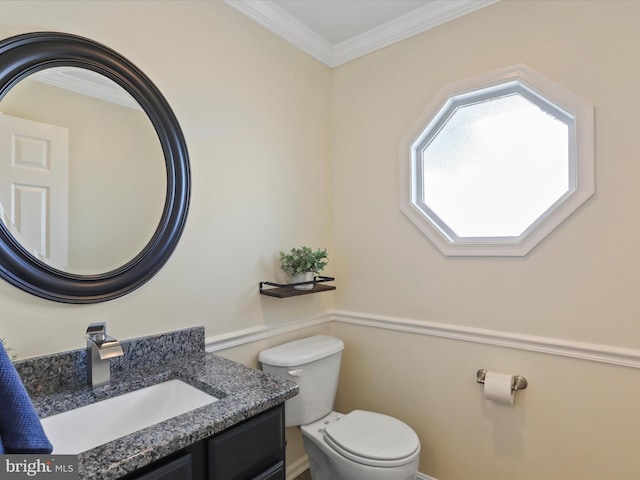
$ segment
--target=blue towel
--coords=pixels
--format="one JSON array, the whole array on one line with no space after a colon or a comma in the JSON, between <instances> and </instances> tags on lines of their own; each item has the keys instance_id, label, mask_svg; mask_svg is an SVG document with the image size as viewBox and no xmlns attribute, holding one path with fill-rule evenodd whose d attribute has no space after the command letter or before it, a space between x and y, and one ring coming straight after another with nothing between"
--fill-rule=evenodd
<instances>
[{"instance_id":1,"label":"blue towel","mask_svg":"<svg viewBox=\"0 0 640 480\"><path fill-rule=\"evenodd\" d=\"M0 453L31 454L47 454L52 452L53 448L46 435L36 411L26 390L14 366L1 343L0 344Z\"/></svg>"}]
</instances>

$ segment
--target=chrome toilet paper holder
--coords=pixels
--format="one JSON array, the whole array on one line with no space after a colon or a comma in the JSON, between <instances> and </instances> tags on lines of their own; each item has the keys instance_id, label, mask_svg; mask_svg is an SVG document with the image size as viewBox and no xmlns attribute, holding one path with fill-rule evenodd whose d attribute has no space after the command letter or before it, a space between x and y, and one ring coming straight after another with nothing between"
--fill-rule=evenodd
<instances>
[{"instance_id":1,"label":"chrome toilet paper holder","mask_svg":"<svg viewBox=\"0 0 640 480\"><path fill-rule=\"evenodd\" d=\"M511 391L513 392L526 389L528 385L527 379L520 375L513 375L511 381ZM486 369L481 369L477 371L477 383L484 384L487 371Z\"/></svg>"}]
</instances>

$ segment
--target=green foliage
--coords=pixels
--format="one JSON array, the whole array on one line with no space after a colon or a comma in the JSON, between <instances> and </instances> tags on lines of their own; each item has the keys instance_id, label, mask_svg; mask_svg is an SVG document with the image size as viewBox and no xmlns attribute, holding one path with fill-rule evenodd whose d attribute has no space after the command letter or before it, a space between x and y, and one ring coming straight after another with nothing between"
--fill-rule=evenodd
<instances>
[{"instance_id":1,"label":"green foliage","mask_svg":"<svg viewBox=\"0 0 640 480\"><path fill-rule=\"evenodd\" d=\"M289 253L279 252L281 263L281 267L283 271L292 275L294 274L310 272L319 273L324 269L328 262L328 257L326 249L322 250L318 249L314 252L310 247L303 246L299 248L292 248Z\"/></svg>"}]
</instances>

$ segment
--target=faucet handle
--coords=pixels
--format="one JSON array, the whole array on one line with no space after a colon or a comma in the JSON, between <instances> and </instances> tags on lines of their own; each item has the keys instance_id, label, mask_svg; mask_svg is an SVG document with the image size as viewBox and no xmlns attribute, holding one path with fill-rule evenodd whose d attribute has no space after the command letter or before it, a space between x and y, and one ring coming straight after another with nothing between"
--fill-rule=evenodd
<instances>
[{"instance_id":1,"label":"faucet handle","mask_svg":"<svg viewBox=\"0 0 640 480\"><path fill-rule=\"evenodd\" d=\"M86 336L91 340L95 342L102 342L107 339L106 326L106 322L99 322L97 323L91 323L87 328L86 332Z\"/></svg>"}]
</instances>

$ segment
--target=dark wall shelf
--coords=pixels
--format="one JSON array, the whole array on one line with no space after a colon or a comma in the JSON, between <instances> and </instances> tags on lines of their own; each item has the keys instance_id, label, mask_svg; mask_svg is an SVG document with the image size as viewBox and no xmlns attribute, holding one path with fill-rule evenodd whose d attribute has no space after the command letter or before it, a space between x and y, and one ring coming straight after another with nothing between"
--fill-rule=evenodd
<instances>
[{"instance_id":1,"label":"dark wall shelf","mask_svg":"<svg viewBox=\"0 0 640 480\"><path fill-rule=\"evenodd\" d=\"M270 282L260 282L259 287L260 294L279 298L284 298L296 296L323 292L335 290L336 286L326 285L322 283L336 280L332 277L316 276L313 281L285 284L281 284ZM300 290L293 288L296 286L313 284L313 288L308 290ZM265 288L265 286L273 287L275 288Z\"/></svg>"}]
</instances>

